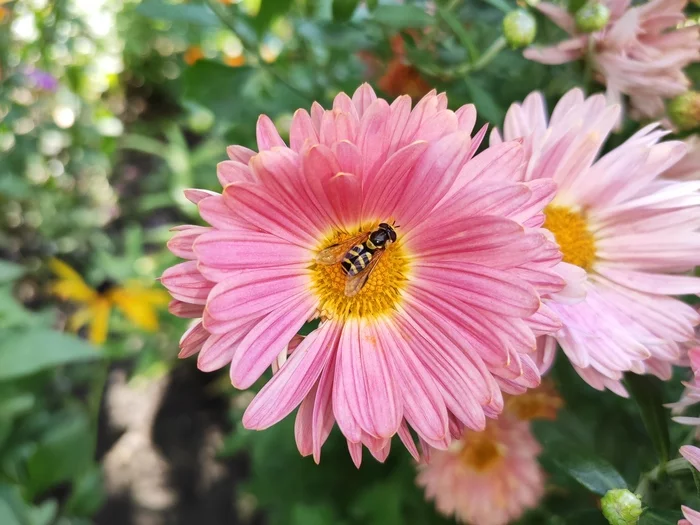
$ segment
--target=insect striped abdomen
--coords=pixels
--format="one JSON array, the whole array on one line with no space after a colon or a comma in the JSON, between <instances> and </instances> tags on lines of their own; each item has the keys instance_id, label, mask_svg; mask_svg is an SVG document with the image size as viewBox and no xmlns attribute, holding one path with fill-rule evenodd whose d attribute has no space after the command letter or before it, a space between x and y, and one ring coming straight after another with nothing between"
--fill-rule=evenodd
<instances>
[{"instance_id":1,"label":"insect striped abdomen","mask_svg":"<svg viewBox=\"0 0 700 525\"><path fill-rule=\"evenodd\" d=\"M363 270L364 270L371 260L373 250L368 249L368 247L362 244L358 244L348 251L341 264L344 271L348 276L354 276L358 274Z\"/></svg>"}]
</instances>

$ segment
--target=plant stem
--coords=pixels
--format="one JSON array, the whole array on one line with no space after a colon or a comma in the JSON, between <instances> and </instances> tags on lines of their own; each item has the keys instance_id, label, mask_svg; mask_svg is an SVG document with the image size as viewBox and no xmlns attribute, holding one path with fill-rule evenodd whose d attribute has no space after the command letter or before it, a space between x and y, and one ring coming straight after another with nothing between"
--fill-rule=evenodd
<instances>
[{"instance_id":1,"label":"plant stem","mask_svg":"<svg viewBox=\"0 0 700 525\"><path fill-rule=\"evenodd\" d=\"M472 66L469 70L469 72L477 71L481 69L487 65L505 48L506 44L506 38L502 35L491 44L481 56Z\"/></svg>"}]
</instances>

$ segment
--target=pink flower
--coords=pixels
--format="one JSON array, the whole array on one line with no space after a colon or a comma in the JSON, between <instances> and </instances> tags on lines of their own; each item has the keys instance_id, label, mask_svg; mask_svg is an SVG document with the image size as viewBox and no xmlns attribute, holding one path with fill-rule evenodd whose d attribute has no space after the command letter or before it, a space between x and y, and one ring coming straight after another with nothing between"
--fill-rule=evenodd
<instances>
[{"instance_id":1,"label":"pink flower","mask_svg":"<svg viewBox=\"0 0 700 525\"><path fill-rule=\"evenodd\" d=\"M584 34L577 32L574 18L563 8L547 2L540 3L537 8L568 33L571 38L551 47L531 47L524 52L526 58L547 64L560 64L584 58L591 50L588 57L599 81L607 86L607 96L610 101L622 102L622 94L629 95L635 119L656 118L665 114L664 100L681 94L689 88L690 82L683 72L683 68L700 59L700 30L697 25L678 28L686 20L683 10L688 0L653 0L640 6L630 7L631 0L602 0L610 9L610 19L605 29L589 34Z\"/></svg>"},{"instance_id":2,"label":"pink flower","mask_svg":"<svg viewBox=\"0 0 700 525\"><path fill-rule=\"evenodd\" d=\"M700 402L700 341L696 340L698 346L689 350L687 355L693 375L691 381L682 383L687 388L678 402L665 405L673 410L674 415L680 414L688 407ZM677 416L673 418L678 423L700 426L700 418L694 417Z\"/></svg>"},{"instance_id":3,"label":"pink flower","mask_svg":"<svg viewBox=\"0 0 700 525\"><path fill-rule=\"evenodd\" d=\"M473 105L447 111L447 97L431 92L412 109L410 97L400 96L390 105L364 84L351 98L341 92L329 111L314 103L310 114L301 109L294 115L288 148L266 115L259 118L257 130L259 153L236 146L229 148L230 161L220 163L218 173L224 194L206 195L197 204L210 229L180 231L176 254L192 259L165 272L162 281L177 300L204 306L201 328L210 334L199 350L198 366L206 371L229 364L234 387L250 388L273 363L280 369L251 402L242 421L247 428L262 430L280 421L298 406L295 437L301 453L319 459L321 448L335 422L346 437L353 460L360 465L363 443L377 459L384 460L396 432L414 456L417 452L409 426L423 444L444 450L452 440L451 421L478 430L503 409L503 392L519 393L540 383L534 357L537 336L561 327L551 310L540 303L540 294L559 290L565 282L551 270L562 256L541 232L524 230L523 225L542 223L542 210L555 191L552 181L517 183L495 178L504 173L516 180L523 165L523 147L517 142L500 145L472 158L486 130L470 138L476 116ZM362 232L375 231L381 222L395 224L396 241L375 252L378 262L360 293L347 295L347 272L325 250ZM318 327L288 352L288 344L304 324L318 318Z\"/></svg>"},{"instance_id":4,"label":"pink flower","mask_svg":"<svg viewBox=\"0 0 700 525\"><path fill-rule=\"evenodd\" d=\"M509 415L502 415L499 419L489 421L485 431L480 432L468 431L461 440L456 442L446 451L432 451L429 464L419 466L418 484L425 487L426 497L434 501L438 511L447 516L455 516L457 520L480 525L504 525L516 520L527 510L536 506L544 494L544 474L536 459L542 448L532 435L528 422L518 420Z\"/></svg>"},{"instance_id":5,"label":"pink flower","mask_svg":"<svg viewBox=\"0 0 700 525\"><path fill-rule=\"evenodd\" d=\"M700 136L694 135L685 140L687 151L686 155L677 163L664 173L664 177L673 179L690 181L693 180L700 180Z\"/></svg>"},{"instance_id":6,"label":"pink flower","mask_svg":"<svg viewBox=\"0 0 700 525\"><path fill-rule=\"evenodd\" d=\"M679 141L657 142L665 134L654 125L645 127L620 146L598 159L599 153L619 114L619 106L607 106L602 94L585 99L581 90L573 89L560 100L548 122L543 97L538 93L531 94L522 105L513 104L506 117L503 134L508 141L522 136L529 158L524 181L533 181L550 178L559 184L557 195L545 211L544 227L553 235L564 255L558 270L570 283L564 294L550 295L547 305L558 314L564 326L555 336L540 343L546 350L540 354L550 361L557 341L581 376L596 389L607 388L626 396L620 381L624 372L651 373L667 379L671 374L671 365L685 356L685 342L694 339L694 328L700 321L700 316L693 308L672 296L700 293L700 279L686 274L700 263L700 181L684 182L670 181L659 177L683 157L686 145ZM499 144L501 139L497 131L492 134L492 144ZM578 294L586 300L572 300Z\"/></svg>"},{"instance_id":7,"label":"pink flower","mask_svg":"<svg viewBox=\"0 0 700 525\"><path fill-rule=\"evenodd\" d=\"M693 510L686 506L682 506L681 509L686 519L679 520L678 525L700 525L700 512Z\"/></svg>"},{"instance_id":8,"label":"pink flower","mask_svg":"<svg viewBox=\"0 0 700 525\"><path fill-rule=\"evenodd\" d=\"M680 453L696 470L700 470L700 448L694 446L687 445L680 447Z\"/></svg>"}]
</instances>

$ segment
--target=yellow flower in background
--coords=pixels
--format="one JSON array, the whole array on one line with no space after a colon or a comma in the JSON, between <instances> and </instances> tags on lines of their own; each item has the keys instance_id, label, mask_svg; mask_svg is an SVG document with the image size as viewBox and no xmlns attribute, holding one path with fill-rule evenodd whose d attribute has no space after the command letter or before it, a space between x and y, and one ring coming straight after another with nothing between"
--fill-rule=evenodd
<instances>
[{"instance_id":1,"label":"yellow flower in background","mask_svg":"<svg viewBox=\"0 0 700 525\"><path fill-rule=\"evenodd\" d=\"M88 285L79 273L63 261L52 259L49 263L49 267L58 278L51 286L52 293L61 299L81 305L69 320L68 326L71 331L77 331L86 326L88 327L88 339L93 343L99 345L106 341L111 310L114 306L132 323L139 328L151 332L158 330L157 308L168 304L170 297L164 290L152 289L135 282L128 282L122 285L109 281L105 281L95 288Z\"/></svg>"}]
</instances>

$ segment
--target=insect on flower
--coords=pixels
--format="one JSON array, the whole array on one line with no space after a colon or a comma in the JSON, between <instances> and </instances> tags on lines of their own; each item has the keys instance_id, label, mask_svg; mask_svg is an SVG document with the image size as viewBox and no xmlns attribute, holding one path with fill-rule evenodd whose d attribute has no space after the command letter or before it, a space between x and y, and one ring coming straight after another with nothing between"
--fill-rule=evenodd
<instances>
[{"instance_id":1,"label":"insect on flower","mask_svg":"<svg viewBox=\"0 0 700 525\"><path fill-rule=\"evenodd\" d=\"M361 290L389 244L396 242L397 236L394 225L381 222L375 230L368 232L362 232L342 243L335 244L321 251L316 258L316 262L325 265L333 265L340 262L343 271L347 276L345 287L345 296L350 297L354 296Z\"/></svg>"}]
</instances>

